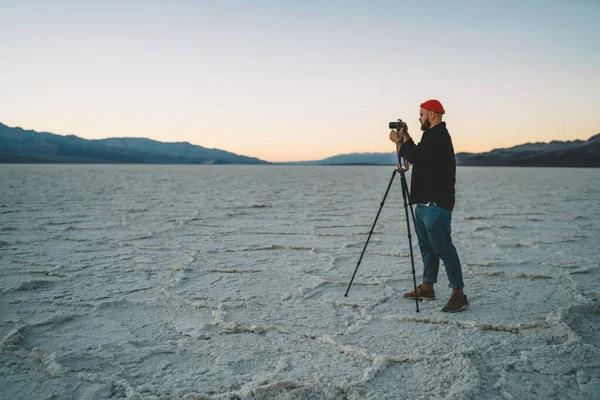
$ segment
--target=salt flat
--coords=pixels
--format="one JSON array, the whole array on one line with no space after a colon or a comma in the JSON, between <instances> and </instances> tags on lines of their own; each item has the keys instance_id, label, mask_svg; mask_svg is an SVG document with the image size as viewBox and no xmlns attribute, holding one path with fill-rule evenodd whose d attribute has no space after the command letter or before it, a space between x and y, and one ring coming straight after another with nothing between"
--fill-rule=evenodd
<instances>
[{"instance_id":1,"label":"salt flat","mask_svg":"<svg viewBox=\"0 0 600 400\"><path fill-rule=\"evenodd\" d=\"M415 303L401 298L402 292L412 288L408 239L399 179L395 180L348 297L343 297L393 171L391 167L189 166L96 165L0 165L0 399L439 399L596 398L600 392L600 186L600 170L535 168L457 168L457 205L453 215L453 237L463 265L470 310L455 315L440 312L450 293L442 266L436 289L438 300L421 304L421 313L415 313ZM413 230L416 270L421 273L421 261Z\"/></svg>"}]
</instances>

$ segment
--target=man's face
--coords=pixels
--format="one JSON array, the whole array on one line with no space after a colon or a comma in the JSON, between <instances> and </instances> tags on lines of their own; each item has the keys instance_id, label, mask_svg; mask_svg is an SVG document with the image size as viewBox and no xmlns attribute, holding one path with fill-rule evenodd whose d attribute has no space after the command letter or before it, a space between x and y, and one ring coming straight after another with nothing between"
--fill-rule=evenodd
<instances>
[{"instance_id":1,"label":"man's face","mask_svg":"<svg viewBox=\"0 0 600 400\"><path fill-rule=\"evenodd\" d=\"M420 110L420 116L419 120L421 125L421 129L422 131L426 131L430 129L431 125L431 124L429 116L430 112L422 108Z\"/></svg>"}]
</instances>

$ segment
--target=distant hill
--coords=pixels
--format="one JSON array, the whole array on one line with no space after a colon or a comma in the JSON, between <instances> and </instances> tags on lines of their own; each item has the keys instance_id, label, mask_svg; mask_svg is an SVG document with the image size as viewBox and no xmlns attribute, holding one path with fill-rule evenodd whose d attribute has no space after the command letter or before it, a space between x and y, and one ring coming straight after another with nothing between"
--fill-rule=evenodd
<instances>
[{"instance_id":1,"label":"distant hill","mask_svg":"<svg viewBox=\"0 0 600 400\"><path fill-rule=\"evenodd\" d=\"M298 165L393 165L397 164L397 160L396 151L389 153L357 153L343 154L330 157L321 160L311 161L285 162L277 164Z\"/></svg>"},{"instance_id":2,"label":"distant hill","mask_svg":"<svg viewBox=\"0 0 600 400\"><path fill-rule=\"evenodd\" d=\"M600 133L585 141L581 140L571 141L553 141L549 143L528 143L504 149L495 149L489 152L481 153L456 153L457 165L468 166L540 166L563 167L600 167ZM395 151L388 153L354 153L337 155L320 160L283 163L278 164L305 165L397 165L397 157Z\"/></svg>"},{"instance_id":3,"label":"distant hill","mask_svg":"<svg viewBox=\"0 0 600 400\"><path fill-rule=\"evenodd\" d=\"M549 143L529 143L505 149L497 149L484 153L456 153L457 164L469 166L538 166L561 167L600 167L600 133L585 141L553 141Z\"/></svg>"},{"instance_id":4,"label":"distant hill","mask_svg":"<svg viewBox=\"0 0 600 400\"><path fill-rule=\"evenodd\" d=\"M256 158L237 155L226 151L215 149L210 149L184 142L168 143L141 138L115 138L96 140L88 140L73 135L63 136L45 132L39 132L9 127L0 123L0 163L136 163L159 164L268 164L268 162Z\"/></svg>"}]
</instances>

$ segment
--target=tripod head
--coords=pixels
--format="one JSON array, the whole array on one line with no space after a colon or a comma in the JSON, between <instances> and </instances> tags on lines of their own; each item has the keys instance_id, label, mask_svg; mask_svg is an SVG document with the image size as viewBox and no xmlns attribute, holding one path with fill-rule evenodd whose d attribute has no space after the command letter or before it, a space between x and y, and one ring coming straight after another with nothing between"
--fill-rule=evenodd
<instances>
[{"instance_id":1,"label":"tripod head","mask_svg":"<svg viewBox=\"0 0 600 400\"><path fill-rule=\"evenodd\" d=\"M398 162L398 172L401 172L401 174L409 170L409 165L407 161L400 156L400 148L403 143L404 137L400 136L401 141L396 142L396 151ZM389 124L389 128L397 131L398 133L402 129L407 129L407 124L399 118L397 121L391 122Z\"/></svg>"}]
</instances>

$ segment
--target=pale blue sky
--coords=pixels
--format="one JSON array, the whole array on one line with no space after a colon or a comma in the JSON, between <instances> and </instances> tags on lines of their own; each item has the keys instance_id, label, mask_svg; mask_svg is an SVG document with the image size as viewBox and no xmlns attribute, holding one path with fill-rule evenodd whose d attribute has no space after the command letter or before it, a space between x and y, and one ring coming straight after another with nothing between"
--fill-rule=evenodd
<instances>
[{"instance_id":1,"label":"pale blue sky","mask_svg":"<svg viewBox=\"0 0 600 400\"><path fill-rule=\"evenodd\" d=\"M447 111L446 118L457 151L483 151L533 141L585 139L600 131L600 23L600 0L552 1L154 1L0 1L2 58L0 65L0 122L8 125L91 138L123 136L146 137L163 141L184 141L275 161L316 159L345 152L390 151L387 123L400 117L408 121L411 133L419 137L417 120L420 103L432 97L441 100Z\"/></svg>"}]
</instances>

